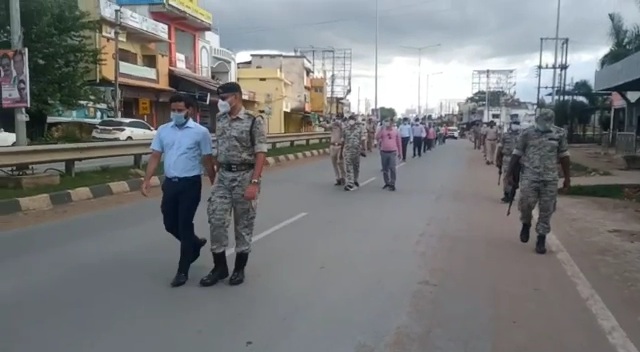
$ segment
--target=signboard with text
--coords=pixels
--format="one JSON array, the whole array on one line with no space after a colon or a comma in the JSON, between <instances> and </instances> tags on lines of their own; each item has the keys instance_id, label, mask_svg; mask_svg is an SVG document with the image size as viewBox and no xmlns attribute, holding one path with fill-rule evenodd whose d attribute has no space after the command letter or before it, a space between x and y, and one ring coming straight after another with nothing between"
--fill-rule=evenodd
<instances>
[{"instance_id":1,"label":"signboard with text","mask_svg":"<svg viewBox=\"0 0 640 352\"><path fill-rule=\"evenodd\" d=\"M26 48L15 50L0 50L0 90L2 99L0 104L4 108L26 108L30 107L30 93L29 82L28 59L28 50Z\"/></svg>"},{"instance_id":2,"label":"signboard with text","mask_svg":"<svg viewBox=\"0 0 640 352\"><path fill-rule=\"evenodd\" d=\"M196 0L167 0L167 4L168 4L196 18L206 23L211 24L213 23L213 17L211 13L200 7L198 5Z\"/></svg>"}]
</instances>

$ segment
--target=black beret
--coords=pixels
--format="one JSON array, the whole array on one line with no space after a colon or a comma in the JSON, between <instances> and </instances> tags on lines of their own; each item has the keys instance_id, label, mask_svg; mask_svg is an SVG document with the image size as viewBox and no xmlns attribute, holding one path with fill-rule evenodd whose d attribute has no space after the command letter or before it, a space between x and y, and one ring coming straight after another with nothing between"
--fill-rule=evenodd
<instances>
[{"instance_id":1,"label":"black beret","mask_svg":"<svg viewBox=\"0 0 640 352\"><path fill-rule=\"evenodd\" d=\"M229 94L238 93L242 93L241 87L238 83L234 82L228 82L221 85L217 88L217 95Z\"/></svg>"}]
</instances>

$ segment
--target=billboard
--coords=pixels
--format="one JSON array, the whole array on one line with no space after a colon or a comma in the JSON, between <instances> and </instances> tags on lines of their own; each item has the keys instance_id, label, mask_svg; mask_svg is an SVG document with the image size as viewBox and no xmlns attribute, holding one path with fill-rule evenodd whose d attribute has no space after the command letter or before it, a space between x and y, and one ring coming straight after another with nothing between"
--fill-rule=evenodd
<instances>
[{"instance_id":1,"label":"billboard","mask_svg":"<svg viewBox=\"0 0 640 352\"><path fill-rule=\"evenodd\" d=\"M1 106L4 108L30 108L29 74L28 69L28 50L25 48L14 50L0 50L0 80Z\"/></svg>"}]
</instances>

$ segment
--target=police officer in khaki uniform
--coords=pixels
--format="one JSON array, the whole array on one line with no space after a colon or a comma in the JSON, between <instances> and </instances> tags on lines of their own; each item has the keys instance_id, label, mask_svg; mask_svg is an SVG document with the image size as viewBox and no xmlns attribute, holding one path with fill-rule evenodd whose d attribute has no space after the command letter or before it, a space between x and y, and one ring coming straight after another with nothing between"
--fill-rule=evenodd
<instances>
[{"instance_id":1,"label":"police officer in khaki uniform","mask_svg":"<svg viewBox=\"0 0 640 352\"><path fill-rule=\"evenodd\" d=\"M235 243L236 256L234 269L229 281L230 286L243 284L245 277L244 271L251 248L261 176L265 162L268 149L266 131L263 119L252 115L243 108L241 86L233 81L220 86L217 91L219 98L218 107L220 111L216 118L216 140L213 154L216 159L218 171L208 202L207 214L209 219L210 229L211 250L213 254L214 268L200 282L200 286L212 286L229 276L225 252L228 245L228 232L232 211L234 219Z\"/></svg>"}]
</instances>

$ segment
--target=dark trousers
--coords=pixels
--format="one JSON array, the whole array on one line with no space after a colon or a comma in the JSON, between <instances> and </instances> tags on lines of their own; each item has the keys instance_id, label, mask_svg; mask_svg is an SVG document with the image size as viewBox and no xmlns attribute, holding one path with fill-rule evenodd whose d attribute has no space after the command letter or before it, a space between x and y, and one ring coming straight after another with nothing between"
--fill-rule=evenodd
<instances>
[{"instance_id":1,"label":"dark trousers","mask_svg":"<svg viewBox=\"0 0 640 352\"><path fill-rule=\"evenodd\" d=\"M161 210L166 231L168 232L180 242L180 257L178 265L178 272L187 273L191 264L192 259L200 249L199 240L196 236L193 223L196 211L201 199L202 180L200 175L182 178L166 178L162 185L163 196L161 202Z\"/></svg>"},{"instance_id":2,"label":"dark trousers","mask_svg":"<svg viewBox=\"0 0 640 352\"><path fill-rule=\"evenodd\" d=\"M413 157L420 156L422 155L423 148L422 144L423 142L423 138L421 137L414 137L413 140Z\"/></svg>"},{"instance_id":3,"label":"dark trousers","mask_svg":"<svg viewBox=\"0 0 640 352\"><path fill-rule=\"evenodd\" d=\"M422 152L425 153L426 153L428 146L428 140L425 136L423 139L422 137Z\"/></svg>"},{"instance_id":4,"label":"dark trousers","mask_svg":"<svg viewBox=\"0 0 640 352\"><path fill-rule=\"evenodd\" d=\"M402 151L403 161L406 161L407 149L410 139L410 137L402 137L401 139Z\"/></svg>"}]
</instances>

